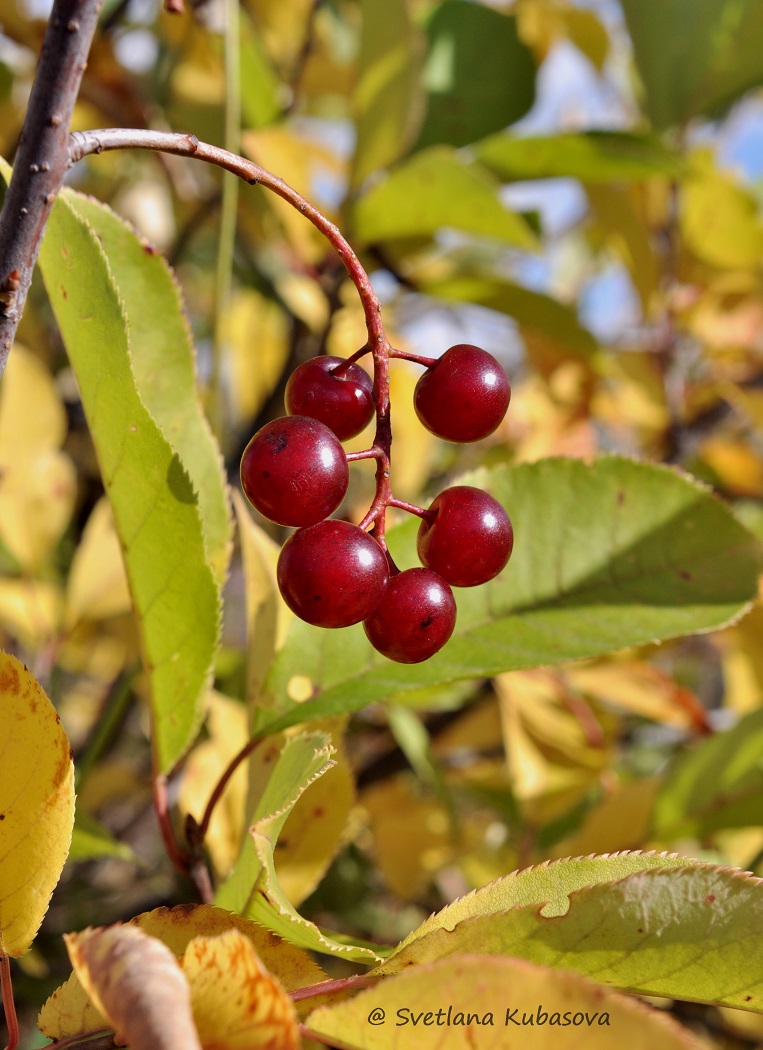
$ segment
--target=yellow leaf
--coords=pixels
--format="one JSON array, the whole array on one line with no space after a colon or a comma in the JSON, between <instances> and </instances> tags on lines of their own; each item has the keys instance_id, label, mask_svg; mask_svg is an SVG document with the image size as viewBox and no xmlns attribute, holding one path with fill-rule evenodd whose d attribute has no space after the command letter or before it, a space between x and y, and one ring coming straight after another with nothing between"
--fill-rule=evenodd
<instances>
[{"instance_id":1,"label":"yellow leaf","mask_svg":"<svg viewBox=\"0 0 763 1050\"><path fill-rule=\"evenodd\" d=\"M336 1005L319 1007L307 1018L307 1028L345 1050L447 1050L530 1050L619 1050L625 1041L630 1050L700 1050L700 1043L673 1019L635 999L596 984L575 974L511 958L461 955L418 966Z\"/></svg>"},{"instance_id":2,"label":"yellow leaf","mask_svg":"<svg viewBox=\"0 0 763 1050\"><path fill-rule=\"evenodd\" d=\"M726 492L737 497L760 498L763 494L763 466L758 449L744 441L716 434L701 442L697 452L700 457L711 469Z\"/></svg>"},{"instance_id":3,"label":"yellow leaf","mask_svg":"<svg viewBox=\"0 0 763 1050\"><path fill-rule=\"evenodd\" d=\"M706 729L706 715L700 701L692 691L681 685L664 672L644 661L629 659L609 659L594 663L574 665L565 670L565 676L571 687L597 699L644 718L685 729Z\"/></svg>"},{"instance_id":4,"label":"yellow leaf","mask_svg":"<svg viewBox=\"0 0 763 1050\"><path fill-rule=\"evenodd\" d=\"M589 812L582 825L574 835L556 844L548 854L551 859L599 854L638 849L644 847L648 837L656 795L661 785L661 778L654 777L634 781L620 786Z\"/></svg>"},{"instance_id":5,"label":"yellow leaf","mask_svg":"<svg viewBox=\"0 0 763 1050\"><path fill-rule=\"evenodd\" d=\"M308 199L315 198L314 181L319 174L340 174L340 166L336 156L325 147L305 137L299 137L294 128L281 125L242 134L242 148L246 156L269 170L278 172L285 181ZM332 250L324 236L301 214L281 199L269 193L268 204L278 216L289 241L302 260L309 263L316 263Z\"/></svg>"},{"instance_id":6,"label":"yellow leaf","mask_svg":"<svg viewBox=\"0 0 763 1050\"><path fill-rule=\"evenodd\" d=\"M291 1001L281 984L264 969L250 940L235 928L214 937L195 937L187 946L182 962L183 971L190 986L194 1018L204 1050L297 1050L300 1044L297 1017Z\"/></svg>"},{"instance_id":7,"label":"yellow leaf","mask_svg":"<svg viewBox=\"0 0 763 1050\"><path fill-rule=\"evenodd\" d=\"M288 991L317 983L325 978L324 973L306 952L289 944L253 921L209 905L180 905L173 908L161 907L134 918L130 923L165 944L176 957L181 957L194 937L214 937L232 929L239 931L250 941L269 973L273 974ZM38 1024L42 1032L51 1039L61 1039L103 1026L106 1020L90 1001L75 972L51 995L40 1012Z\"/></svg>"},{"instance_id":8,"label":"yellow leaf","mask_svg":"<svg viewBox=\"0 0 763 1050\"><path fill-rule=\"evenodd\" d=\"M760 643L763 632L763 606L758 602L738 623L715 636L722 653L725 703L733 710L741 714L749 712L760 706L763 695L763 648Z\"/></svg>"},{"instance_id":9,"label":"yellow leaf","mask_svg":"<svg viewBox=\"0 0 763 1050\"><path fill-rule=\"evenodd\" d=\"M0 625L29 651L36 651L52 638L59 626L63 605L63 598L58 584L32 579L0 578Z\"/></svg>"},{"instance_id":10,"label":"yellow leaf","mask_svg":"<svg viewBox=\"0 0 763 1050\"><path fill-rule=\"evenodd\" d=\"M41 361L21 344L15 343L0 388L0 461L4 462L20 452L24 455L33 456L40 452L60 447L66 435L66 414L50 373Z\"/></svg>"},{"instance_id":11,"label":"yellow leaf","mask_svg":"<svg viewBox=\"0 0 763 1050\"><path fill-rule=\"evenodd\" d=\"M25 952L35 937L63 868L70 845L74 819L74 779L69 743L53 706L36 680L16 658L0 652L0 767L2 774L0 781L0 951L11 956L19 956Z\"/></svg>"},{"instance_id":12,"label":"yellow leaf","mask_svg":"<svg viewBox=\"0 0 763 1050\"><path fill-rule=\"evenodd\" d=\"M68 952L78 977L97 1009L117 1031L118 1038L136 1050L202 1050L192 1015L190 989L176 958L166 946L134 926L120 925L104 928L89 928L77 934L64 934Z\"/></svg>"},{"instance_id":13,"label":"yellow leaf","mask_svg":"<svg viewBox=\"0 0 763 1050\"><path fill-rule=\"evenodd\" d=\"M179 805L182 810L201 820L208 800L225 769L248 739L247 712L244 705L212 691L209 696L208 718L207 723L209 738L194 749L186 762L180 788ZM241 763L229 781L221 798L215 807L205 839L205 846L220 877L224 877L231 871L239 852L244 831L247 790L247 763Z\"/></svg>"},{"instance_id":14,"label":"yellow leaf","mask_svg":"<svg viewBox=\"0 0 763 1050\"><path fill-rule=\"evenodd\" d=\"M231 428L237 428L246 424L255 417L276 386L287 360L289 349L289 321L281 306L276 302L261 295L255 289L238 289L233 295L225 314L222 336L228 350L224 365L225 390Z\"/></svg>"},{"instance_id":15,"label":"yellow leaf","mask_svg":"<svg viewBox=\"0 0 763 1050\"><path fill-rule=\"evenodd\" d=\"M686 244L700 260L720 268L758 268L763 250L763 226L759 220L757 203L753 194L747 191L731 176L713 169L711 160L706 156L699 155L697 159L698 173L683 185L680 221L682 234Z\"/></svg>"},{"instance_id":16,"label":"yellow leaf","mask_svg":"<svg viewBox=\"0 0 763 1050\"><path fill-rule=\"evenodd\" d=\"M51 376L40 361L22 347L15 346L0 386L0 536L8 549L25 570L34 572L47 557L69 523L76 493L76 476L72 460L58 449L66 433L65 413Z\"/></svg>"},{"instance_id":17,"label":"yellow leaf","mask_svg":"<svg viewBox=\"0 0 763 1050\"><path fill-rule=\"evenodd\" d=\"M312 783L295 804L276 842L275 850L276 872L285 895L296 908L302 903L318 885L342 843L343 837L355 799L355 785L348 759L338 732L332 730L332 740L336 748L335 759L337 763L321 777ZM314 724L314 728L327 729L332 728L322 723Z\"/></svg>"},{"instance_id":18,"label":"yellow leaf","mask_svg":"<svg viewBox=\"0 0 763 1050\"><path fill-rule=\"evenodd\" d=\"M407 901L417 899L429 886L435 873L454 858L455 853L449 816L444 806L436 799L420 795L410 777L398 776L372 786L362 794L361 803L369 814L373 833L376 859L385 881L396 894Z\"/></svg>"},{"instance_id":19,"label":"yellow leaf","mask_svg":"<svg viewBox=\"0 0 763 1050\"><path fill-rule=\"evenodd\" d=\"M247 674L246 697L251 709L259 716L267 716L267 698L262 696L262 685L276 651L282 646L293 616L281 597L276 578L276 567L280 548L254 521L248 506L238 492L234 490L233 498L244 568L247 628ZM243 746L244 738L238 746Z\"/></svg>"},{"instance_id":20,"label":"yellow leaf","mask_svg":"<svg viewBox=\"0 0 763 1050\"><path fill-rule=\"evenodd\" d=\"M268 51L277 63L288 66L296 60L304 44L304 38L308 30L308 24L314 5L312 0L280 0L276 4L269 0L252 0L250 7L254 14Z\"/></svg>"},{"instance_id":21,"label":"yellow leaf","mask_svg":"<svg viewBox=\"0 0 763 1050\"><path fill-rule=\"evenodd\" d=\"M82 619L96 620L129 613L133 608L120 545L108 499L104 496L95 506L90 515L81 540L73 559L68 582L65 624L69 630Z\"/></svg>"},{"instance_id":22,"label":"yellow leaf","mask_svg":"<svg viewBox=\"0 0 763 1050\"><path fill-rule=\"evenodd\" d=\"M611 761L610 744L601 712L594 713L586 703L570 695L561 672L537 670L530 672L513 672L498 676L495 683L502 713L504 743L514 795L528 818L534 822L545 822L568 810L583 797Z\"/></svg>"}]
</instances>

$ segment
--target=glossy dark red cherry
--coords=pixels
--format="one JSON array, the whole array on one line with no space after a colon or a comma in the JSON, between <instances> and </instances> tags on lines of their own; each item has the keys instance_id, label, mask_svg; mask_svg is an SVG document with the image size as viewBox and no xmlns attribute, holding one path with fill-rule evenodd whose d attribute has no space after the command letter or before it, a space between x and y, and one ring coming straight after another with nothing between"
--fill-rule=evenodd
<instances>
[{"instance_id":1,"label":"glossy dark red cherry","mask_svg":"<svg viewBox=\"0 0 763 1050\"><path fill-rule=\"evenodd\" d=\"M370 535L353 524L329 519L299 530L290 537L282 548L277 565L277 578L280 590L287 604L297 616L311 624L331 628L345 627L360 622L372 614L382 599L388 584L389 576L386 557L380 546Z\"/></svg>"},{"instance_id":2,"label":"glossy dark red cherry","mask_svg":"<svg viewBox=\"0 0 763 1050\"><path fill-rule=\"evenodd\" d=\"M320 521L336 510L345 496L349 482L349 468L343 448L335 434L322 423L304 416L290 416L277 419L267 424L254 435L243 453L240 470L242 489L252 505L264 516L279 524L289 526L308 526Z\"/></svg>"},{"instance_id":3,"label":"glossy dark red cherry","mask_svg":"<svg viewBox=\"0 0 763 1050\"><path fill-rule=\"evenodd\" d=\"M285 391L285 405L289 415L301 415L315 418L330 428L341 441L354 437L364 429L374 416L373 381L367 372L355 362L336 374L337 367L345 364L342 358L331 356L320 356L311 359L298 366L288 380Z\"/></svg>"},{"instance_id":4,"label":"glossy dark red cherry","mask_svg":"<svg viewBox=\"0 0 763 1050\"><path fill-rule=\"evenodd\" d=\"M417 537L417 550L422 564L438 573L452 586L466 587L479 585L495 577L508 562L513 548L513 529L506 511L492 496L480 489L468 486L455 486L444 490L435 498L429 509L434 515L432 520L422 520Z\"/></svg>"},{"instance_id":5,"label":"glossy dark red cherry","mask_svg":"<svg viewBox=\"0 0 763 1050\"><path fill-rule=\"evenodd\" d=\"M452 635L456 620L456 606L451 589L441 576L427 568L411 568L392 577L381 601L374 612L364 622L365 632L374 647L389 659L403 663L416 663L429 659L443 647Z\"/></svg>"},{"instance_id":6,"label":"glossy dark red cherry","mask_svg":"<svg viewBox=\"0 0 763 1050\"><path fill-rule=\"evenodd\" d=\"M470 344L458 344L449 348L419 379L414 392L414 407L419 419L426 428L443 439L460 443L476 441L489 435L499 426L509 405L511 390L509 379L497 360L485 350Z\"/></svg>"}]
</instances>

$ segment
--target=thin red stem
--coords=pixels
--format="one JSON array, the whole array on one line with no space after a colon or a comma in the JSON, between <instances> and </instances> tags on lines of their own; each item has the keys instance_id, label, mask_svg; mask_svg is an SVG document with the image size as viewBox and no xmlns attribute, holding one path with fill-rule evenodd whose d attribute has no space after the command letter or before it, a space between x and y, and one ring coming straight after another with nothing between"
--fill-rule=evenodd
<instances>
[{"instance_id":1,"label":"thin red stem","mask_svg":"<svg viewBox=\"0 0 763 1050\"><path fill-rule=\"evenodd\" d=\"M208 801L201 821L198 825L197 833L199 842L203 842L208 830L212 815L215 807L219 801L228 783L240 764L248 758L264 738L256 737L251 740L235 755L218 781Z\"/></svg>"},{"instance_id":2,"label":"thin red stem","mask_svg":"<svg viewBox=\"0 0 763 1050\"><path fill-rule=\"evenodd\" d=\"M19 1041L19 1026L14 1001L9 957L4 953L0 951L0 985L2 992L2 999L6 1024L8 1032L8 1043L5 1050L15 1050Z\"/></svg>"},{"instance_id":3,"label":"thin red stem","mask_svg":"<svg viewBox=\"0 0 763 1050\"><path fill-rule=\"evenodd\" d=\"M382 452L378 449L373 447L359 452L345 454L348 462L352 462L379 457Z\"/></svg>"},{"instance_id":4,"label":"thin red stem","mask_svg":"<svg viewBox=\"0 0 763 1050\"><path fill-rule=\"evenodd\" d=\"M390 351L390 358L404 360L419 364L427 368L431 367L436 364L438 359L417 355L391 348Z\"/></svg>"},{"instance_id":5,"label":"thin red stem","mask_svg":"<svg viewBox=\"0 0 763 1050\"><path fill-rule=\"evenodd\" d=\"M428 521L431 521L436 516L436 512L430 511L413 504L394 498L390 498L387 506L399 509Z\"/></svg>"},{"instance_id":6,"label":"thin red stem","mask_svg":"<svg viewBox=\"0 0 763 1050\"><path fill-rule=\"evenodd\" d=\"M333 369L332 374L336 376L341 376L347 371L350 366L370 353L370 348L367 343L347 359Z\"/></svg>"},{"instance_id":7,"label":"thin red stem","mask_svg":"<svg viewBox=\"0 0 763 1050\"><path fill-rule=\"evenodd\" d=\"M293 1002L303 1001L303 1000L320 996L337 994L349 990L353 990L368 987L376 984L384 978L362 974L345 978L326 980L315 984L292 990L289 994Z\"/></svg>"},{"instance_id":8,"label":"thin red stem","mask_svg":"<svg viewBox=\"0 0 763 1050\"><path fill-rule=\"evenodd\" d=\"M190 855L178 847L172 825L167 794L167 777L155 771L153 777L153 793L154 805L163 841L167 852L176 870L183 875L188 875L190 868Z\"/></svg>"}]
</instances>

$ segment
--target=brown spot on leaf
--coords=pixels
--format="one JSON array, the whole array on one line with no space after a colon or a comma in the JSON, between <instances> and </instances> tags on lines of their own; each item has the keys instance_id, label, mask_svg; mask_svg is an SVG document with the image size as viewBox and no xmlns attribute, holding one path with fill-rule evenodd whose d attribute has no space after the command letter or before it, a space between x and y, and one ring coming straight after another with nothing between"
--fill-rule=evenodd
<instances>
[{"instance_id":1,"label":"brown spot on leaf","mask_svg":"<svg viewBox=\"0 0 763 1050\"><path fill-rule=\"evenodd\" d=\"M687 581L692 581L694 578L693 574L687 570L679 570L678 573L679 577Z\"/></svg>"},{"instance_id":2,"label":"brown spot on leaf","mask_svg":"<svg viewBox=\"0 0 763 1050\"><path fill-rule=\"evenodd\" d=\"M716 899L715 895L711 894L708 894L705 899L705 903L710 904L711 904L715 903Z\"/></svg>"},{"instance_id":3,"label":"brown spot on leaf","mask_svg":"<svg viewBox=\"0 0 763 1050\"><path fill-rule=\"evenodd\" d=\"M20 691L20 682L19 675L15 668L11 667L6 667L0 674L0 693L9 693L18 694Z\"/></svg>"}]
</instances>

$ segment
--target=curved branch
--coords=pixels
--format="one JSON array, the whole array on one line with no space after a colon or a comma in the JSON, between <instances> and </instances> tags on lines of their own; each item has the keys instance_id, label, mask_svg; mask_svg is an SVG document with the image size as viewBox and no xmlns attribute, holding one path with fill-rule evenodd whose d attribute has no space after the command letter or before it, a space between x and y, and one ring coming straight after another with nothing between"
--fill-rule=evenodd
<instances>
[{"instance_id":1,"label":"curved branch","mask_svg":"<svg viewBox=\"0 0 763 1050\"><path fill-rule=\"evenodd\" d=\"M0 376L3 373L28 292L47 219L68 167L69 126L101 6L101 0L55 0L48 24L16 157L14 171L0 216Z\"/></svg>"}]
</instances>

